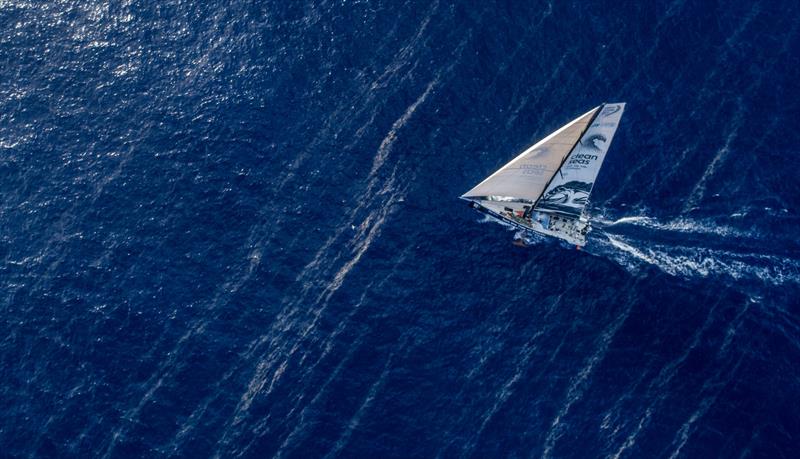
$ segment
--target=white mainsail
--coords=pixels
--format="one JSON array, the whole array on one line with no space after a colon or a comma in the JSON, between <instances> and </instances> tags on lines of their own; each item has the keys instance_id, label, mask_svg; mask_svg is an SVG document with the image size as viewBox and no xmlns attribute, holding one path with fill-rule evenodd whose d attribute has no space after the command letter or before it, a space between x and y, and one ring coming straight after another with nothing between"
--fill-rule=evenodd
<instances>
[{"instance_id":1,"label":"white mainsail","mask_svg":"<svg viewBox=\"0 0 800 459\"><path fill-rule=\"evenodd\" d=\"M602 107L596 107L562 127L526 150L462 196L463 199L486 201L512 201L533 203L537 201L567 156L576 144L597 112Z\"/></svg>"},{"instance_id":2,"label":"white mainsail","mask_svg":"<svg viewBox=\"0 0 800 459\"><path fill-rule=\"evenodd\" d=\"M576 217L580 216L587 203L593 186L616 130L625 106L624 102L613 104L604 104L600 112L583 134L547 187L534 208L538 211L556 212Z\"/></svg>"}]
</instances>

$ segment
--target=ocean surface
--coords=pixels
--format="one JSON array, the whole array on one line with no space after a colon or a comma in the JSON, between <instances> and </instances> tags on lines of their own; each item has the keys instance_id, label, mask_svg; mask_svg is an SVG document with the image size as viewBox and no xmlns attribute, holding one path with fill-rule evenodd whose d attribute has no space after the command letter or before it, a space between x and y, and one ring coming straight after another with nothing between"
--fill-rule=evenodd
<instances>
[{"instance_id":1,"label":"ocean surface","mask_svg":"<svg viewBox=\"0 0 800 459\"><path fill-rule=\"evenodd\" d=\"M797 457L800 441L800 4L790 0L721 2L517 1L156 1L0 0L0 457L564 458ZM601 102L628 102L592 196L593 231L585 251L544 240L524 249L511 244L513 233L474 212L457 197L540 138Z\"/></svg>"}]
</instances>

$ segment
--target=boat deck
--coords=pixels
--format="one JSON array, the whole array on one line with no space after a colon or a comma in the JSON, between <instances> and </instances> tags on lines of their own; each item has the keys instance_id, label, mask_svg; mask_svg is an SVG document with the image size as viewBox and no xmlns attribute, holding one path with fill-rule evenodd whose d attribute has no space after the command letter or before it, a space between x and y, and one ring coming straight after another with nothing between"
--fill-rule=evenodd
<instances>
[{"instance_id":1,"label":"boat deck","mask_svg":"<svg viewBox=\"0 0 800 459\"><path fill-rule=\"evenodd\" d=\"M525 231L532 231L544 235L558 238L579 246L584 246L586 242L586 236L591 229L589 222L582 218L575 218L561 214L537 211L533 211L528 214L506 210L499 212L474 203L473 207L498 219L502 222L513 226Z\"/></svg>"}]
</instances>

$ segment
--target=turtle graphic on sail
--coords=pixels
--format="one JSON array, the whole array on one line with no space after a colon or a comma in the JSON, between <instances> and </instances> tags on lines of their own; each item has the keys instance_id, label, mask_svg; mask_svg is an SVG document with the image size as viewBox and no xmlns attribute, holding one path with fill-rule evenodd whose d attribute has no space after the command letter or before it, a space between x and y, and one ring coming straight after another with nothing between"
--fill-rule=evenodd
<instances>
[{"instance_id":1,"label":"turtle graphic on sail","mask_svg":"<svg viewBox=\"0 0 800 459\"><path fill-rule=\"evenodd\" d=\"M580 212L575 213L575 210L581 209L587 204L592 184L579 181L571 181L554 187L545 193L536 208L538 210L548 209L576 215L580 215Z\"/></svg>"},{"instance_id":2,"label":"turtle graphic on sail","mask_svg":"<svg viewBox=\"0 0 800 459\"><path fill-rule=\"evenodd\" d=\"M624 110L624 103L600 105L569 123L526 150L466 193L461 198L470 201L472 206L505 224L509 224L520 229L557 237L580 246L584 245L590 226L583 213L596 178Z\"/></svg>"}]
</instances>

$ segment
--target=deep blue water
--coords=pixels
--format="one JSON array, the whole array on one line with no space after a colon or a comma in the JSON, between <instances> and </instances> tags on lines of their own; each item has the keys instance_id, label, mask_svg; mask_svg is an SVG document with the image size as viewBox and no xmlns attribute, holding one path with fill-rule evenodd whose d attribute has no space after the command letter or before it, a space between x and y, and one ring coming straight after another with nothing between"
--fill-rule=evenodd
<instances>
[{"instance_id":1,"label":"deep blue water","mask_svg":"<svg viewBox=\"0 0 800 459\"><path fill-rule=\"evenodd\" d=\"M796 1L548 2L343 1L293 2L0 1L0 279L2 283L0 456L10 457L795 457L800 447L800 200L798 164L800 149L800 6ZM596 228L585 252L544 241L524 250L510 244L512 234L467 208L457 197L533 142L603 101L629 103L591 199Z\"/></svg>"}]
</instances>

